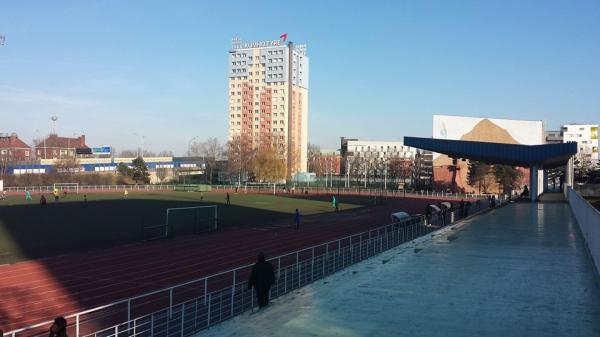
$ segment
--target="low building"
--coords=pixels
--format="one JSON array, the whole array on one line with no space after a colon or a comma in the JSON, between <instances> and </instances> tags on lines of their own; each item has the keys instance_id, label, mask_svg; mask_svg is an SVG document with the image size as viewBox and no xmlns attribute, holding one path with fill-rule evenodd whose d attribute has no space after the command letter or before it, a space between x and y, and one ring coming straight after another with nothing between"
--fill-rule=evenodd
<instances>
[{"instance_id":1,"label":"low building","mask_svg":"<svg viewBox=\"0 0 600 337\"><path fill-rule=\"evenodd\" d=\"M578 152L577 156L583 159L590 160L593 165L598 165L599 153L598 124L568 124L562 126L561 130L563 142L578 142Z\"/></svg>"},{"instance_id":2,"label":"low building","mask_svg":"<svg viewBox=\"0 0 600 337\"><path fill-rule=\"evenodd\" d=\"M31 147L21 140L15 132L11 134L0 134L0 159L5 162L31 161L32 157L32 152Z\"/></svg>"},{"instance_id":3,"label":"low building","mask_svg":"<svg viewBox=\"0 0 600 337\"><path fill-rule=\"evenodd\" d=\"M309 158L309 171L314 173L318 176L323 176L327 174L339 175L342 171L341 170L341 156L339 150L329 149L321 149L319 152L312 155L312 158Z\"/></svg>"},{"instance_id":4,"label":"low building","mask_svg":"<svg viewBox=\"0 0 600 337\"><path fill-rule=\"evenodd\" d=\"M393 176L398 180L411 184L413 188L425 189L429 189L431 184L432 168L432 153L407 146L401 141L379 141L352 139L341 137L341 153L340 172L348 176L353 176L364 175L365 180L371 178L377 181Z\"/></svg>"}]
</instances>

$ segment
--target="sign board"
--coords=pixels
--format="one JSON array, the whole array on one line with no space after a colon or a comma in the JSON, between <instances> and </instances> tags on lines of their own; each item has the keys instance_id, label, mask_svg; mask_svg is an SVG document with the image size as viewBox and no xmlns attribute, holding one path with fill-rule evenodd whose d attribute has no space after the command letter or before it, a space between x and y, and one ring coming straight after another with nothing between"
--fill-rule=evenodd
<instances>
[{"instance_id":1,"label":"sign board","mask_svg":"<svg viewBox=\"0 0 600 337\"><path fill-rule=\"evenodd\" d=\"M244 42L239 38L236 37L232 39L232 50L243 49L253 48L260 47L273 47L280 46L284 45L289 35L285 33L280 35L280 39L276 40L271 40L251 42Z\"/></svg>"},{"instance_id":2,"label":"sign board","mask_svg":"<svg viewBox=\"0 0 600 337\"><path fill-rule=\"evenodd\" d=\"M111 153L111 147L109 146L102 146L104 147L100 147L92 148L92 154L97 155L110 155Z\"/></svg>"}]
</instances>

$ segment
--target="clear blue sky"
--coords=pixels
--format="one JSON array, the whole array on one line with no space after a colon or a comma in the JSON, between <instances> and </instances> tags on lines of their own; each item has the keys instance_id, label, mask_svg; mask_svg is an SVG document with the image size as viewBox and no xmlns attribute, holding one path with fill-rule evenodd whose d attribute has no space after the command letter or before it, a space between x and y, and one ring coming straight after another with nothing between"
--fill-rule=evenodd
<instances>
[{"instance_id":1,"label":"clear blue sky","mask_svg":"<svg viewBox=\"0 0 600 337\"><path fill-rule=\"evenodd\" d=\"M296 43L307 43L311 64L309 104L309 141L327 148L339 148L339 136L395 140L405 135L431 136L432 114L441 114L543 120L550 129L566 122L600 123L600 1L266 1L31 1L1 1L0 6L0 34L7 38L0 51L0 132L18 132L27 142L51 129L50 115L59 115L58 132L65 135L85 132L90 146L109 144L121 149L136 147L142 134L150 150L170 149L182 154L192 136L227 138L227 53L233 35L248 41L272 39L285 32Z\"/></svg>"}]
</instances>

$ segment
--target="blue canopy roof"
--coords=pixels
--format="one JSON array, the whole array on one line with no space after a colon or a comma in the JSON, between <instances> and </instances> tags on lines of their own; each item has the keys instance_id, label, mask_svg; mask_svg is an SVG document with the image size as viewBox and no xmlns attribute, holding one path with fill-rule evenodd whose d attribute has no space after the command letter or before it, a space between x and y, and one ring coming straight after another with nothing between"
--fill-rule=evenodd
<instances>
[{"instance_id":1,"label":"blue canopy roof","mask_svg":"<svg viewBox=\"0 0 600 337\"><path fill-rule=\"evenodd\" d=\"M462 158L480 161L491 164L502 164L516 166L529 167L533 165L546 168L552 168L565 165L571 157L577 153L577 142L534 145L508 144L476 141L453 140L413 137L404 137L404 145L431 151L445 154L453 158Z\"/></svg>"}]
</instances>

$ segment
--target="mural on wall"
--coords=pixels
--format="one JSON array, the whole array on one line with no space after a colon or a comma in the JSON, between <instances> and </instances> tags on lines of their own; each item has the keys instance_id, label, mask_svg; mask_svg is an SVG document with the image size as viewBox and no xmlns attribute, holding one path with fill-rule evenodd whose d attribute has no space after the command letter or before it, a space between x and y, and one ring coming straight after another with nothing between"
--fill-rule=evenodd
<instances>
[{"instance_id":1,"label":"mural on wall","mask_svg":"<svg viewBox=\"0 0 600 337\"><path fill-rule=\"evenodd\" d=\"M473 141L492 142L510 144L524 144L531 145L543 143L543 125L541 121L525 121L452 116L434 115L433 130L434 138ZM455 181L457 190L463 192L480 192L481 186L472 186L468 185L469 161L458 159L454 165L452 158L442 154L435 153L433 163L434 184L436 189L447 190L451 189L452 181ZM525 168L519 168L522 174L520 185L529 185L529 170ZM486 189L491 193L499 193L501 190L500 185L493 180Z\"/></svg>"}]
</instances>

